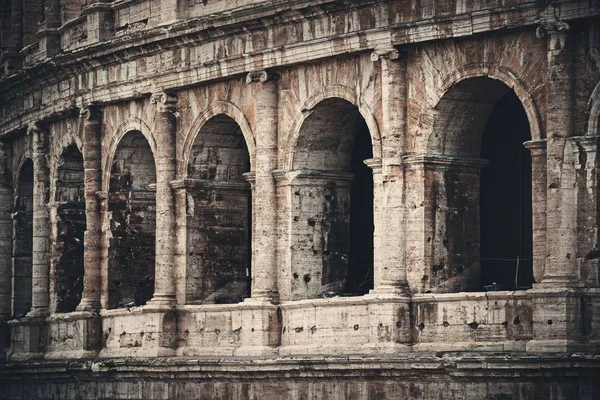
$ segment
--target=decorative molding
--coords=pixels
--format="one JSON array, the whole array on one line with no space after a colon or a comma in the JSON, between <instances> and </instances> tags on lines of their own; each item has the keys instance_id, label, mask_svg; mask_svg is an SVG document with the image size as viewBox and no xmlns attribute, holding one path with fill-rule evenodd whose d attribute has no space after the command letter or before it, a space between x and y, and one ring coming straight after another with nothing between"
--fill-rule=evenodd
<instances>
[{"instance_id":1,"label":"decorative molding","mask_svg":"<svg viewBox=\"0 0 600 400\"><path fill-rule=\"evenodd\" d=\"M260 71L256 71L250 72L246 75L246 83L249 84L255 82L259 82L264 83L271 80L271 81L279 79L279 74L264 70Z\"/></svg>"},{"instance_id":2,"label":"decorative molding","mask_svg":"<svg viewBox=\"0 0 600 400\"><path fill-rule=\"evenodd\" d=\"M375 62L380 60L384 58L390 60L396 60L400 58L400 53L397 49L393 48L389 48L391 49L386 49L376 50L371 53L371 61Z\"/></svg>"},{"instance_id":3,"label":"decorative molding","mask_svg":"<svg viewBox=\"0 0 600 400\"><path fill-rule=\"evenodd\" d=\"M150 98L151 104L156 104L160 107L164 109L176 107L175 106L178 100L177 94L170 92L161 91L152 94Z\"/></svg>"}]
</instances>

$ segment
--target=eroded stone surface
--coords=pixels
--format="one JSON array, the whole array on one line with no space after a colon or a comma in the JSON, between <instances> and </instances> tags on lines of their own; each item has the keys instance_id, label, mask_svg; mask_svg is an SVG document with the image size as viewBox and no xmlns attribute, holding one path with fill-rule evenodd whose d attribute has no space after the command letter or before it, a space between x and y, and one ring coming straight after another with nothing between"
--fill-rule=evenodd
<instances>
[{"instance_id":1,"label":"eroded stone surface","mask_svg":"<svg viewBox=\"0 0 600 400\"><path fill-rule=\"evenodd\" d=\"M596 398L600 333L597 151L600 121L600 7L591 1L320 1L149 1L16 0L0 6L0 356L0 387L7 398L401 398Z\"/></svg>"}]
</instances>

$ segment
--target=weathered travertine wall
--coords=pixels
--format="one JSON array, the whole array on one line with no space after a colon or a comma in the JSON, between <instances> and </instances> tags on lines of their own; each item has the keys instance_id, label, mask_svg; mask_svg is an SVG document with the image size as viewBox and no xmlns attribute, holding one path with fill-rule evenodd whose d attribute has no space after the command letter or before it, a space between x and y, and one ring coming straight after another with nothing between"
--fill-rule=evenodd
<instances>
[{"instance_id":1,"label":"weathered travertine wall","mask_svg":"<svg viewBox=\"0 0 600 400\"><path fill-rule=\"evenodd\" d=\"M336 1L155 1L12 0L0 8L0 390L9 399L48 398L190 399L243 398L516 398L589 399L599 397L597 352L600 344L600 261L597 151L600 124L600 4L588 1Z\"/></svg>"}]
</instances>

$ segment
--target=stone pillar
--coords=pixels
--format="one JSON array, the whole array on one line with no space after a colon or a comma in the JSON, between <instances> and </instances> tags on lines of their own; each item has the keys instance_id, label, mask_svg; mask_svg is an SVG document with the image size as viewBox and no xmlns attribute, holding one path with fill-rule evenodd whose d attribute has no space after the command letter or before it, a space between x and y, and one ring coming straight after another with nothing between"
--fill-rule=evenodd
<instances>
[{"instance_id":1,"label":"stone pillar","mask_svg":"<svg viewBox=\"0 0 600 400\"><path fill-rule=\"evenodd\" d=\"M39 37L40 51L43 54L47 57L50 57L56 54L60 51L60 34L58 30L61 24L60 9L60 0L43 0L44 10L44 20L40 26L37 35Z\"/></svg>"},{"instance_id":2,"label":"stone pillar","mask_svg":"<svg viewBox=\"0 0 600 400\"><path fill-rule=\"evenodd\" d=\"M256 150L254 163L255 179L252 201L252 273L251 298L257 300L273 300L278 298L277 273L277 215L276 184L272 173L277 167L277 144L278 90L276 76L265 71L249 73L246 78L246 82L253 85L252 91L254 95L256 128L255 132L256 142Z\"/></svg>"},{"instance_id":3,"label":"stone pillar","mask_svg":"<svg viewBox=\"0 0 600 400\"><path fill-rule=\"evenodd\" d=\"M547 84L547 197L547 225L546 248L547 256L542 283L547 286L576 286L579 279L575 259L576 236L574 227L575 207L573 193L575 188L570 188L562 181L566 140L573 135L574 101L574 47L572 36L569 32L569 26L564 22L558 21L538 29L538 36L547 36L548 67Z\"/></svg>"},{"instance_id":4,"label":"stone pillar","mask_svg":"<svg viewBox=\"0 0 600 400\"><path fill-rule=\"evenodd\" d=\"M568 24L561 21L555 21L537 29L538 37L547 37L548 68L546 80L547 84L547 137L546 180L547 189L546 198L546 258L542 280L529 292L532 298L533 338L527 345L527 352L558 352L577 351L581 346L581 297L579 275L579 266L577 262L577 191L573 169L565 158L567 141L573 134L574 106L574 39L570 33Z\"/></svg>"},{"instance_id":5,"label":"stone pillar","mask_svg":"<svg viewBox=\"0 0 600 400\"><path fill-rule=\"evenodd\" d=\"M102 118L102 109L96 106L90 106L82 109L80 115L83 122L83 145L85 197L86 227L84 234L84 279L82 300L77 308L80 311L91 311L100 309L100 297L102 290L102 282L101 275L102 271L103 243L102 225L103 217L100 200L96 194L102 190L102 163L101 146Z\"/></svg>"},{"instance_id":6,"label":"stone pillar","mask_svg":"<svg viewBox=\"0 0 600 400\"><path fill-rule=\"evenodd\" d=\"M47 205L49 193L49 173L47 160L49 149L49 135L46 129L42 129L37 125L31 125L28 130L28 134L33 134L33 157L34 171L33 194L33 245L32 268L32 307L29 316L41 316L48 313L49 303L49 263L50 249L49 245L50 225Z\"/></svg>"},{"instance_id":7,"label":"stone pillar","mask_svg":"<svg viewBox=\"0 0 600 400\"><path fill-rule=\"evenodd\" d=\"M114 15L112 6L109 1L105 1L91 0L89 5L83 8L81 14L82 16L86 16L87 38L87 44L89 45L109 40L114 34Z\"/></svg>"},{"instance_id":8,"label":"stone pillar","mask_svg":"<svg viewBox=\"0 0 600 400\"><path fill-rule=\"evenodd\" d=\"M110 229L110 217L108 207L108 192L104 191L97 191L96 196L100 210L101 234L100 238L101 242L100 247L100 279L99 277L101 288L100 297L101 309L108 309L108 275L109 253L109 236L111 232ZM85 295L85 287L84 289L84 297ZM84 256L84 263L85 261L85 254Z\"/></svg>"},{"instance_id":9,"label":"stone pillar","mask_svg":"<svg viewBox=\"0 0 600 400\"><path fill-rule=\"evenodd\" d=\"M176 135L177 123L175 114L177 99L175 95L163 92L152 94L151 103L156 105L155 123L156 147L156 247L155 270L155 289L151 304L156 305L165 305L170 306L176 304L176 291L174 267L175 236L176 232L175 220L175 200L171 185L176 176Z\"/></svg>"},{"instance_id":10,"label":"stone pillar","mask_svg":"<svg viewBox=\"0 0 600 400\"><path fill-rule=\"evenodd\" d=\"M279 200L280 230L280 258L281 268L279 286L281 301L327 297L344 293L347 275L350 235L350 197L353 174L344 171L297 170L288 172L279 170L274 173L277 180Z\"/></svg>"},{"instance_id":11,"label":"stone pillar","mask_svg":"<svg viewBox=\"0 0 600 400\"><path fill-rule=\"evenodd\" d=\"M480 285L480 253L479 194L480 172L488 161L480 159L435 155L416 155L405 157L404 163L406 170L406 218L407 274L411 292L435 292L442 293L477 290Z\"/></svg>"},{"instance_id":12,"label":"stone pillar","mask_svg":"<svg viewBox=\"0 0 600 400\"><path fill-rule=\"evenodd\" d=\"M582 286L589 287L597 287L600 280L600 250L598 221L599 217L598 182L598 147L600 138L596 136L578 136L569 138L569 148L571 154L567 154L570 158L568 165L573 165L574 169L570 170L572 184L576 189L576 228L577 236L576 262L578 266Z\"/></svg>"},{"instance_id":13,"label":"stone pillar","mask_svg":"<svg viewBox=\"0 0 600 400\"><path fill-rule=\"evenodd\" d=\"M541 282L544 275L544 268L546 257L546 181L547 177L546 172L546 162L547 158L546 151L546 139L530 141L524 143L525 147L530 150L532 166L532 218L533 252L533 273L535 282Z\"/></svg>"},{"instance_id":14,"label":"stone pillar","mask_svg":"<svg viewBox=\"0 0 600 400\"><path fill-rule=\"evenodd\" d=\"M9 74L14 72L21 67L21 63L19 53L23 46L23 5L22 0L12 0L10 3L10 38L6 53L3 54L2 59L2 67L4 74Z\"/></svg>"},{"instance_id":15,"label":"stone pillar","mask_svg":"<svg viewBox=\"0 0 600 400\"><path fill-rule=\"evenodd\" d=\"M371 56L373 62L381 61L382 140L383 159L378 162L364 162L373 169L374 177L374 285L373 294L384 293L407 293L408 288L405 259L405 248L403 204L404 183L402 168L402 157L405 153L407 85L406 80L406 56L394 48L374 51Z\"/></svg>"},{"instance_id":16,"label":"stone pillar","mask_svg":"<svg viewBox=\"0 0 600 400\"><path fill-rule=\"evenodd\" d=\"M187 231L188 207L186 183L184 179L171 181L171 187L174 192L176 208L176 244L174 254L176 285L176 296L178 304L189 304L186 291L187 277L186 271L187 267Z\"/></svg>"}]
</instances>

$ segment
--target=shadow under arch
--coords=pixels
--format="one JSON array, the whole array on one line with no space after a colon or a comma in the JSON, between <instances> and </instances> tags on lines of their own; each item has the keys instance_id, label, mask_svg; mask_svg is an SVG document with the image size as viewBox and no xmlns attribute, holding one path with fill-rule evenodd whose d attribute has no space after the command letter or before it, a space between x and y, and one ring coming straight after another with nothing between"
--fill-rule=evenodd
<instances>
[{"instance_id":1,"label":"shadow under arch","mask_svg":"<svg viewBox=\"0 0 600 400\"><path fill-rule=\"evenodd\" d=\"M142 119L135 117L130 117L120 125L116 130L110 141L108 148L107 156L104 161L102 171L103 169L102 185L103 191L107 192L109 188L111 166L112 166L116 151L124 136L128 133L134 131L140 132L145 138L154 157L156 154L156 142L149 126Z\"/></svg>"},{"instance_id":2,"label":"shadow under arch","mask_svg":"<svg viewBox=\"0 0 600 400\"><path fill-rule=\"evenodd\" d=\"M250 170L254 170L255 166L255 141L254 134L243 111L233 104L226 101L217 101L212 104L194 120L186 136L183 147L183 155L181 165L183 172L182 176L187 176L187 168L189 164L190 156L194 144L204 125L208 123L213 118L219 115L223 115L232 119L239 127L244 139L249 154Z\"/></svg>"},{"instance_id":3,"label":"shadow under arch","mask_svg":"<svg viewBox=\"0 0 600 400\"><path fill-rule=\"evenodd\" d=\"M184 183L186 191L188 206L186 225L186 304L215 303L235 303L241 301L250 294L249 278L251 274L251 234L252 228L251 187L243 175L250 170L250 154L243 130L236 120L225 114L219 113L204 121L208 114L205 113L202 123L186 156L187 162Z\"/></svg>"},{"instance_id":4,"label":"shadow under arch","mask_svg":"<svg viewBox=\"0 0 600 400\"><path fill-rule=\"evenodd\" d=\"M324 87L323 90L313 95L306 100L301 108L301 111L294 120L291 127L289 138L286 144L286 152L285 167L289 170L294 169L294 159L297 147L297 143L300 137L302 127L306 121L315 110L317 106L327 99L340 99L346 101L356 108L365 122L369 131L373 157L377 158L381 158L382 154L382 147L380 133L378 125L373 113L367 105L359 101L354 91L350 88L340 85Z\"/></svg>"}]
</instances>

